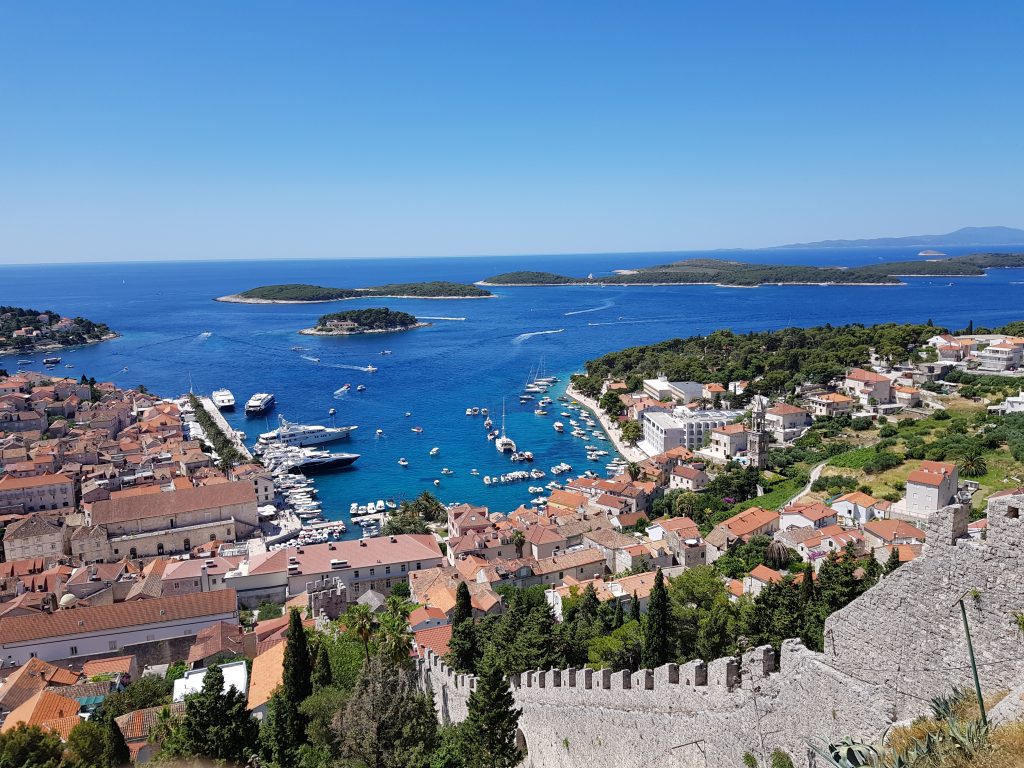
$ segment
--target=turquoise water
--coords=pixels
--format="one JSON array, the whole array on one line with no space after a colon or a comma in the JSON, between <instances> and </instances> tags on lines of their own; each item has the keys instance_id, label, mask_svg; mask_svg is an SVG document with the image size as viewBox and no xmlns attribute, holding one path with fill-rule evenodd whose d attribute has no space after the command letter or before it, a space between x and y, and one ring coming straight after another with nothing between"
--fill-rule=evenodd
<instances>
[{"instance_id":1,"label":"turquoise water","mask_svg":"<svg viewBox=\"0 0 1024 768\"><path fill-rule=\"evenodd\" d=\"M351 470L317 478L327 515L345 519L350 502L411 497L429 488L445 501L469 501L507 512L530 498L527 483L488 488L468 470L494 475L517 468L485 439L481 419L464 416L466 407L484 406L499 422L503 397L508 404L507 430L521 448L533 451L542 470L565 460L577 471L604 466L586 462L583 442L551 429L560 407L549 407L549 417L538 417L516 397L531 370L541 365L564 380L588 359L611 350L725 328L743 331L832 323L934 320L939 326L994 325L1024 317L1024 270L998 270L983 278L914 279L899 287L837 287L793 286L734 289L703 286L500 288L496 299L440 301L387 299L311 305L242 305L213 302L212 298L267 283L304 282L341 286L435 279L471 281L514 268L596 274L671 260L672 254L622 254L618 255L380 260L109 264L0 267L0 302L83 315L106 323L123 335L117 340L61 354L75 376L83 373L127 387L142 383L159 394L178 395L193 386L202 393L228 386L241 404L256 390L275 393L278 413L298 422L330 423L328 409L337 409L337 423L360 426L352 439L335 445L362 455ZM314 323L318 315L343 308L382 305L433 319L431 327L403 333L336 338L303 337L295 332ZM784 263L854 264L913 257L917 249L729 252L727 257ZM227 418L252 439L268 426L265 419L247 419L240 409ZM353 388L337 399L333 393L346 382ZM0 367L16 368L13 357L0 360ZM447 478L439 473L446 465L457 473ZM411 462L407 470L396 463L403 455ZM437 458L427 454L434 445L441 449ZM377 374L357 369L373 364Z\"/></svg>"}]
</instances>

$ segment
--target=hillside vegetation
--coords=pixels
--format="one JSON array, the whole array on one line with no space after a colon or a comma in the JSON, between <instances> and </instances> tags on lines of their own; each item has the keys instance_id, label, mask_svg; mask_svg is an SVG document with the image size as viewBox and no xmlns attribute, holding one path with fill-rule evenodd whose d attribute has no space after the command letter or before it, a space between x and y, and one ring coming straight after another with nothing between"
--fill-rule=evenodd
<instances>
[{"instance_id":1,"label":"hillside vegetation","mask_svg":"<svg viewBox=\"0 0 1024 768\"><path fill-rule=\"evenodd\" d=\"M361 330L397 330L414 327L417 323L417 318L409 313L391 310L387 308L366 308L335 313L325 314L318 319L317 330L328 330L330 321L349 322L355 322Z\"/></svg>"},{"instance_id":2,"label":"hillside vegetation","mask_svg":"<svg viewBox=\"0 0 1024 768\"><path fill-rule=\"evenodd\" d=\"M60 313L13 306L0 306L0 352L13 351L30 351L37 348L53 348L78 345L101 340L110 336L113 332L106 324L94 322L82 317L72 318L70 327L58 329L57 324L61 317ZM13 336L14 332L22 329L28 329L41 332L42 336ZM40 318L47 316L47 322Z\"/></svg>"},{"instance_id":3,"label":"hillside vegetation","mask_svg":"<svg viewBox=\"0 0 1024 768\"><path fill-rule=\"evenodd\" d=\"M1024 253L982 253L936 260L890 262L853 268L760 264L718 259L690 259L642 268L627 274L616 274L593 279L559 275L554 273L521 271L501 274L485 279L487 284L516 285L540 285L585 283L614 285L659 284L714 284L734 286L751 286L782 283L809 284L900 284L899 276L980 276L989 268L1024 267Z\"/></svg>"},{"instance_id":4,"label":"hillside vegetation","mask_svg":"<svg viewBox=\"0 0 1024 768\"><path fill-rule=\"evenodd\" d=\"M304 301L315 302L386 296L397 297L441 298L479 298L492 296L491 292L474 285L443 281L389 284L365 288L336 288L305 284L282 284L256 287L227 298L272 301L300 302Z\"/></svg>"}]
</instances>

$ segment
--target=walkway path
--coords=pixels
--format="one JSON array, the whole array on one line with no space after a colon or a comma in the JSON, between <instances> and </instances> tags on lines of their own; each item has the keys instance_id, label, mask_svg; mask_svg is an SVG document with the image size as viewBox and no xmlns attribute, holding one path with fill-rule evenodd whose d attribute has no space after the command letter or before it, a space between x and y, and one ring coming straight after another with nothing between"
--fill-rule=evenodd
<instances>
[{"instance_id":1,"label":"walkway path","mask_svg":"<svg viewBox=\"0 0 1024 768\"><path fill-rule=\"evenodd\" d=\"M566 394L580 403L593 413L600 422L605 433L623 458L631 462L640 462L648 458L644 452L635 446L627 445L621 437L621 433L618 424L613 422L599 407L597 401L582 395L570 384L566 390Z\"/></svg>"},{"instance_id":2,"label":"walkway path","mask_svg":"<svg viewBox=\"0 0 1024 768\"><path fill-rule=\"evenodd\" d=\"M803 496L811 492L813 483L818 479L824 467L829 463L827 459L811 469L808 483L798 493L788 500L782 506L784 507L794 503Z\"/></svg>"},{"instance_id":3,"label":"walkway path","mask_svg":"<svg viewBox=\"0 0 1024 768\"><path fill-rule=\"evenodd\" d=\"M230 426L224 418L220 411L208 397L203 396L199 396L200 401L206 411L217 425L231 441L242 456L247 460L252 460L252 455L245 445L243 441L237 437L236 433Z\"/></svg>"}]
</instances>

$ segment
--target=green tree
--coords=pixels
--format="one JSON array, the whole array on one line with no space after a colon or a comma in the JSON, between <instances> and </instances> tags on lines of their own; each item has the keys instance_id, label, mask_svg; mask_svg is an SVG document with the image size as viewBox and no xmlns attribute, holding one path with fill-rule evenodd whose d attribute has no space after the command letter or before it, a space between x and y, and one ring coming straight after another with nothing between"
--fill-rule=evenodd
<instances>
[{"instance_id":1,"label":"green tree","mask_svg":"<svg viewBox=\"0 0 1024 768\"><path fill-rule=\"evenodd\" d=\"M370 607L358 602L347 610L344 620L345 625L363 644L365 658L368 662L370 657L369 644L370 640L373 636L377 626L377 619Z\"/></svg>"},{"instance_id":2,"label":"green tree","mask_svg":"<svg viewBox=\"0 0 1024 768\"><path fill-rule=\"evenodd\" d=\"M885 573L890 574L900 567L901 564L899 554L898 546L893 546L887 559L885 566Z\"/></svg>"},{"instance_id":3,"label":"green tree","mask_svg":"<svg viewBox=\"0 0 1024 768\"><path fill-rule=\"evenodd\" d=\"M384 612L380 620L378 635L378 654L384 659L397 666L407 666L411 663L410 654L413 636L409 629L406 615L396 612Z\"/></svg>"},{"instance_id":4,"label":"green tree","mask_svg":"<svg viewBox=\"0 0 1024 768\"><path fill-rule=\"evenodd\" d=\"M615 603L615 611L611 629L617 629L624 624L623 601L620 599L616 598Z\"/></svg>"},{"instance_id":5,"label":"green tree","mask_svg":"<svg viewBox=\"0 0 1024 768\"><path fill-rule=\"evenodd\" d=\"M522 558L523 554L523 550L526 542L525 534L522 530L517 528L511 533L511 542L516 549L517 557Z\"/></svg>"},{"instance_id":6,"label":"green tree","mask_svg":"<svg viewBox=\"0 0 1024 768\"><path fill-rule=\"evenodd\" d=\"M112 694L105 699L95 714L94 718L108 718L112 719L136 710L160 706L170 702L173 684L169 681L159 677L146 675L132 681L124 690Z\"/></svg>"},{"instance_id":7,"label":"green tree","mask_svg":"<svg viewBox=\"0 0 1024 768\"><path fill-rule=\"evenodd\" d=\"M342 757L366 768L426 768L436 742L437 723L431 699L418 691L414 671L375 656L368 660L344 709L334 721L333 727Z\"/></svg>"},{"instance_id":8,"label":"green tree","mask_svg":"<svg viewBox=\"0 0 1024 768\"><path fill-rule=\"evenodd\" d=\"M283 614L282 608L274 603L264 602L259 605L257 612L257 617L258 621L264 621L270 619L281 617Z\"/></svg>"},{"instance_id":9,"label":"green tree","mask_svg":"<svg viewBox=\"0 0 1024 768\"><path fill-rule=\"evenodd\" d=\"M311 676L311 683L312 691L315 692L331 686L333 684L331 664L327 648L323 643L319 643L315 655L315 662L312 669Z\"/></svg>"},{"instance_id":10,"label":"green tree","mask_svg":"<svg viewBox=\"0 0 1024 768\"><path fill-rule=\"evenodd\" d=\"M515 702L509 683L494 658L487 656L483 661L475 690L469 696L466 723L466 740L472 759L468 762L476 768L514 768L522 759L522 753L515 741L521 710L514 706Z\"/></svg>"},{"instance_id":11,"label":"green tree","mask_svg":"<svg viewBox=\"0 0 1024 768\"><path fill-rule=\"evenodd\" d=\"M960 451L957 457L957 464L960 474L966 477L979 477L985 475L988 471L987 462L979 446L971 445Z\"/></svg>"},{"instance_id":12,"label":"green tree","mask_svg":"<svg viewBox=\"0 0 1024 768\"><path fill-rule=\"evenodd\" d=\"M107 733L105 727L99 722L89 720L78 723L69 733L66 745L65 763L68 768L99 768L114 764L107 761L106 746Z\"/></svg>"},{"instance_id":13,"label":"green tree","mask_svg":"<svg viewBox=\"0 0 1024 768\"><path fill-rule=\"evenodd\" d=\"M638 421L630 420L623 423L621 430L622 439L632 446L638 442L643 439L643 430Z\"/></svg>"},{"instance_id":14,"label":"green tree","mask_svg":"<svg viewBox=\"0 0 1024 768\"><path fill-rule=\"evenodd\" d=\"M639 623L641 620L641 608L639 599L636 591L634 591L631 597L630 606L630 620L635 621Z\"/></svg>"},{"instance_id":15,"label":"green tree","mask_svg":"<svg viewBox=\"0 0 1024 768\"><path fill-rule=\"evenodd\" d=\"M198 757L242 763L250 756L259 736L259 726L247 710L245 693L237 690L232 686L224 693L224 675L218 666L212 666L206 671L201 691L186 698L185 712L179 721L171 725L169 736L162 745L159 755L163 758L187 758Z\"/></svg>"},{"instance_id":16,"label":"green tree","mask_svg":"<svg viewBox=\"0 0 1024 768\"><path fill-rule=\"evenodd\" d=\"M4 768L56 768L60 765L64 747L59 736L52 732L45 732L36 726L28 726L20 722L17 726L0 734L0 765Z\"/></svg>"},{"instance_id":17,"label":"green tree","mask_svg":"<svg viewBox=\"0 0 1024 768\"><path fill-rule=\"evenodd\" d=\"M671 644L669 620L669 602L663 573L660 567L656 574L653 586L649 597L647 614L644 626L643 665L647 668L653 668L669 662L671 655Z\"/></svg>"},{"instance_id":18,"label":"green tree","mask_svg":"<svg viewBox=\"0 0 1024 768\"><path fill-rule=\"evenodd\" d=\"M122 766L130 763L130 751L120 728L112 717L107 716L98 721L102 723L104 730L104 764L110 766Z\"/></svg>"}]
</instances>

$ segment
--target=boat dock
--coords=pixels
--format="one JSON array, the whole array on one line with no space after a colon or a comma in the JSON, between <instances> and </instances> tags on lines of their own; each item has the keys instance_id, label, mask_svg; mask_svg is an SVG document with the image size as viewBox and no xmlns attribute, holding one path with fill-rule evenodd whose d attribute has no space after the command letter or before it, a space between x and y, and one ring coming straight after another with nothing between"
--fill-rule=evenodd
<instances>
[{"instance_id":1,"label":"boat dock","mask_svg":"<svg viewBox=\"0 0 1024 768\"><path fill-rule=\"evenodd\" d=\"M242 440L238 438L234 429L226 421L220 411L214 404L211 399L205 396L199 396L199 399L204 408L217 425L231 441L240 454L250 461L252 460L252 455Z\"/></svg>"}]
</instances>

